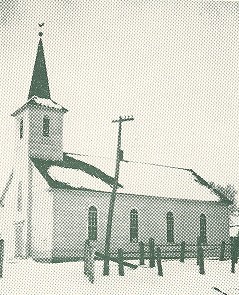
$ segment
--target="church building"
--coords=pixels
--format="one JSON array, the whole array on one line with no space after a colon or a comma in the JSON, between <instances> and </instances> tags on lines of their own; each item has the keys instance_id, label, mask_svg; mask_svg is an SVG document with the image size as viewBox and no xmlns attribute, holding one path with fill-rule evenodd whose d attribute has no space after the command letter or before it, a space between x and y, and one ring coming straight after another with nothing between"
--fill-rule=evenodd
<instances>
[{"instance_id":1,"label":"church building","mask_svg":"<svg viewBox=\"0 0 239 295\"><path fill-rule=\"evenodd\" d=\"M64 153L63 144L63 119L68 110L53 100L50 93L42 39L40 35L35 63L28 97L24 105L11 114L16 123L15 144L15 158L13 170L2 194L0 211L3 217L3 229L2 236L5 241L5 248L9 259L26 258L30 257L37 261L50 262L57 260L66 260L82 258L86 239L92 240L97 251L104 251L104 247L110 198L114 180L115 159L77 154ZM173 167L129 161L122 159L120 165L120 170L113 219L111 242L111 252L121 248L125 251L137 251L139 241L147 242L150 237L154 238L157 244L169 244L173 245L184 241L188 243L195 243L198 236L203 244L219 244L222 240L229 241L229 213L227 201L220 193L212 189L209 183L191 169Z\"/></svg>"}]
</instances>

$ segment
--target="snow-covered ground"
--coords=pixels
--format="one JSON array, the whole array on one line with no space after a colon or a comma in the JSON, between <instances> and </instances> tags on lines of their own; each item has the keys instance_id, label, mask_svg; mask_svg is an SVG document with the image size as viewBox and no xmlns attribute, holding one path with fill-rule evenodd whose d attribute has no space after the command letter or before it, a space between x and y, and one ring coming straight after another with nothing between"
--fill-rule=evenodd
<instances>
[{"instance_id":1,"label":"snow-covered ground","mask_svg":"<svg viewBox=\"0 0 239 295\"><path fill-rule=\"evenodd\" d=\"M177 261L163 261L163 277L158 277L156 268L151 269L147 267L138 267L135 271L125 267L125 277L118 276L116 263L111 262L110 267L111 273L109 277L102 276L103 263L96 261L96 267L95 280L94 284L90 283L87 278L83 274L83 262L76 262L56 264L48 264L38 263L31 260L24 260L15 262L5 262L3 277L0 281L0 294L9 295L41 295L54 294L81 295L86 294L90 295L97 294L105 295L130 294L149 295L153 294L162 295L178 295L189 295L223 295L212 287L216 287L226 294L231 295L239 295L239 262L236 268L236 274L230 273L230 261L225 261L221 262L215 261L205 261L205 275L200 275L195 260L187 260L184 264Z\"/></svg>"}]
</instances>

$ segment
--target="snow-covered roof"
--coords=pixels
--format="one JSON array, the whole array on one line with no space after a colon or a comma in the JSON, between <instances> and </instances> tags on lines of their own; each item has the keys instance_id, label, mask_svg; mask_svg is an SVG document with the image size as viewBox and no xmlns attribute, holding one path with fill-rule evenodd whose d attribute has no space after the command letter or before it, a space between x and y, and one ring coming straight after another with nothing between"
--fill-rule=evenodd
<instances>
[{"instance_id":1,"label":"snow-covered roof","mask_svg":"<svg viewBox=\"0 0 239 295\"><path fill-rule=\"evenodd\" d=\"M33 96L30 100L32 104L35 104L44 106L57 109L65 109L62 106L55 102L50 99L41 98L36 96Z\"/></svg>"},{"instance_id":2,"label":"snow-covered roof","mask_svg":"<svg viewBox=\"0 0 239 295\"><path fill-rule=\"evenodd\" d=\"M210 201L218 201L219 197L211 190L209 184L192 170L188 169L129 161L121 161L117 193L140 195L171 198ZM32 158L32 161L51 187L55 188L74 189L102 191L107 192L111 192L114 181L115 161L114 159L72 154L64 154L63 161L49 161Z\"/></svg>"},{"instance_id":3,"label":"snow-covered roof","mask_svg":"<svg viewBox=\"0 0 239 295\"><path fill-rule=\"evenodd\" d=\"M23 110L28 106L38 106L50 108L65 112L67 112L67 108L66 110L64 107L50 99L38 97L39 96L34 96L29 99L28 100L25 104L13 113L12 116L14 116L16 115Z\"/></svg>"}]
</instances>

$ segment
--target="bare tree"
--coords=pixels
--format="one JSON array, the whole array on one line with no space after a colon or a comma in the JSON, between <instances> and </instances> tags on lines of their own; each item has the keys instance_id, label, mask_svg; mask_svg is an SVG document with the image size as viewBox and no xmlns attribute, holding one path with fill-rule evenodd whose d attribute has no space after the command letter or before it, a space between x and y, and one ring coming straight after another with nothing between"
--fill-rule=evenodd
<instances>
[{"instance_id":1,"label":"bare tree","mask_svg":"<svg viewBox=\"0 0 239 295\"><path fill-rule=\"evenodd\" d=\"M233 185L229 184L228 183L225 187L221 185L217 184L213 183L215 182L210 182L209 184L214 193L218 195L220 198L221 202L228 204L228 206L230 210L232 215L238 215L239 213L239 209L237 206L237 198L236 200L237 195L237 191Z\"/></svg>"}]
</instances>

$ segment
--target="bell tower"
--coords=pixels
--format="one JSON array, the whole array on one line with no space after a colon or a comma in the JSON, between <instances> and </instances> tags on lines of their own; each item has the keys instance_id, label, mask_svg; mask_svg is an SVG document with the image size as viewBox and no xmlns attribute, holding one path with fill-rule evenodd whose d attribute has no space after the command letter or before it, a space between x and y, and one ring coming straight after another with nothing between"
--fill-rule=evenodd
<instances>
[{"instance_id":1,"label":"bell tower","mask_svg":"<svg viewBox=\"0 0 239 295\"><path fill-rule=\"evenodd\" d=\"M12 114L16 120L16 146L18 151L23 150L28 154L28 157L38 158L48 160L63 160L63 117L67 110L63 107L51 99L48 79L45 59L42 38L42 32L39 33L40 39L38 45L37 53L27 102Z\"/></svg>"},{"instance_id":2,"label":"bell tower","mask_svg":"<svg viewBox=\"0 0 239 295\"><path fill-rule=\"evenodd\" d=\"M63 160L63 120L64 114L68 111L63 107L51 99L42 39L42 31L38 34L40 36L28 98L25 104L16 110L12 115L15 119L16 126L15 145L15 166L14 173L18 188L18 200L15 207L17 223L15 223L15 238L17 253L15 250L15 256L26 258L32 256L32 217L33 195L33 165L32 158L44 159L45 160L59 161Z\"/></svg>"}]
</instances>

